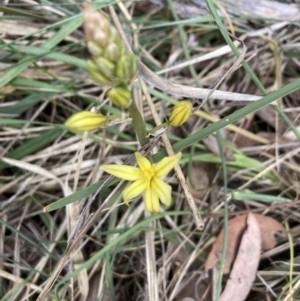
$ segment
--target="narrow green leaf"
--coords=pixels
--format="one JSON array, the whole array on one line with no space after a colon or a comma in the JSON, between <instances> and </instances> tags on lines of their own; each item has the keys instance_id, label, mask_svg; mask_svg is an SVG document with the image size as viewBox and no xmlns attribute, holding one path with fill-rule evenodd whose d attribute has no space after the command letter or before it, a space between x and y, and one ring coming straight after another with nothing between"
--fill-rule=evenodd
<instances>
[{"instance_id":1,"label":"narrow green leaf","mask_svg":"<svg viewBox=\"0 0 300 301\"><path fill-rule=\"evenodd\" d=\"M85 188L66 197L60 199L50 204L43 209L48 212L53 211L72 203L80 199L87 197L92 194L96 192L99 187L101 186L104 181L105 180L101 180L101 181L95 183Z\"/></svg>"},{"instance_id":2,"label":"narrow green leaf","mask_svg":"<svg viewBox=\"0 0 300 301\"><path fill-rule=\"evenodd\" d=\"M232 192L232 197L234 200L238 200L243 201L248 199L258 201L270 203L283 203L292 202L292 200L288 198L275 196L270 195L260 194L255 193L250 190L246 189L248 190L236 190Z\"/></svg>"},{"instance_id":3,"label":"narrow green leaf","mask_svg":"<svg viewBox=\"0 0 300 301\"><path fill-rule=\"evenodd\" d=\"M40 46L47 50L50 50L59 43L66 37L81 25L82 21L81 15L79 15L74 18L72 18L68 23L64 24L60 30ZM32 55L28 55L22 59L16 64L11 67L7 70L5 72L0 78L0 89L4 86L35 62L39 57Z\"/></svg>"},{"instance_id":4,"label":"narrow green leaf","mask_svg":"<svg viewBox=\"0 0 300 301\"><path fill-rule=\"evenodd\" d=\"M22 125L27 123L29 122L25 120L21 120L10 118L0 118L0 125ZM2 114L2 111L1 112Z\"/></svg>"},{"instance_id":5,"label":"narrow green leaf","mask_svg":"<svg viewBox=\"0 0 300 301\"><path fill-rule=\"evenodd\" d=\"M34 93L36 94L32 94L19 101L15 104L11 106L7 107L0 108L0 113L5 114L20 114L24 112L36 104L42 101L45 97L45 92L43 96L42 93ZM25 122L21 120L23 124Z\"/></svg>"},{"instance_id":6,"label":"narrow green leaf","mask_svg":"<svg viewBox=\"0 0 300 301\"><path fill-rule=\"evenodd\" d=\"M36 58L43 57L47 57L47 58L66 63L70 65L73 65L85 70L87 70L87 61L70 55L58 52L40 47L29 46L25 45L4 45L1 49L10 50L12 48L19 52L23 52L29 55L36 56Z\"/></svg>"}]
</instances>

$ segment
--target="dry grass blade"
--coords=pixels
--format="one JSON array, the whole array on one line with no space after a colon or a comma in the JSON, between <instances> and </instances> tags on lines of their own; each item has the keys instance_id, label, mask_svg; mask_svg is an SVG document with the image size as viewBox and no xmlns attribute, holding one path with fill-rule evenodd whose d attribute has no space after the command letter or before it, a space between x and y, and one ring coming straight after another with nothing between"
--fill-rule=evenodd
<instances>
[{"instance_id":1,"label":"dry grass blade","mask_svg":"<svg viewBox=\"0 0 300 301\"><path fill-rule=\"evenodd\" d=\"M299 7L295 3L291 3L271 2L267 0L262 1L258 0L253 1L250 3L246 0L239 1L238 5L233 1L228 1L220 0L220 6L224 8L230 15L247 16L254 16L259 17L265 19L272 19L283 20L297 18L300 11ZM193 0L191 4L175 2L175 7L179 15L183 18L189 18L207 14L207 5L204 0ZM150 0L150 2L161 5L165 5L165 2L162 0Z\"/></svg>"},{"instance_id":2,"label":"dry grass blade","mask_svg":"<svg viewBox=\"0 0 300 301\"><path fill-rule=\"evenodd\" d=\"M66 208L66 215L68 223L68 237L70 237L74 228L79 217L84 204L84 200L67 205ZM87 133L84 134L81 145L78 154L74 159L76 165L77 162L77 168L74 180L74 184L73 191L76 191L77 189L79 179L80 169L82 168L82 164L85 146L87 138ZM84 268L78 275L79 290L82 300L86 300L89 292L89 284L88 271ZM84 255L82 251L78 251L72 258L72 262L75 269L79 267L84 261ZM73 281L71 285L74 285ZM74 290L73 286L71 290Z\"/></svg>"},{"instance_id":3,"label":"dry grass blade","mask_svg":"<svg viewBox=\"0 0 300 301\"><path fill-rule=\"evenodd\" d=\"M206 99L209 95L210 99L226 100L235 101L248 101L250 102L258 100L261 98L260 96L243 94L227 92L228 91L215 91L211 89L197 88L173 83L157 75L141 62L138 63L139 69L139 76L149 84L154 87L158 89L163 91L164 93L172 95L176 98L184 98L184 97L196 99Z\"/></svg>"}]
</instances>

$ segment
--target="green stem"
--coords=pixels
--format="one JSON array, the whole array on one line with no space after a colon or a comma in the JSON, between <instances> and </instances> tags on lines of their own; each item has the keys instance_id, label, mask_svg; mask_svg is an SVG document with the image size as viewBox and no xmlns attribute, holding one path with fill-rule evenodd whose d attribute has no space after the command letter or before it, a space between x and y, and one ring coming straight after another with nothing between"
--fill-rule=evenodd
<instances>
[{"instance_id":1,"label":"green stem","mask_svg":"<svg viewBox=\"0 0 300 301\"><path fill-rule=\"evenodd\" d=\"M157 126L150 130L148 130L148 134L153 134L159 130L168 126L168 122L165 122Z\"/></svg>"},{"instance_id":2,"label":"green stem","mask_svg":"<svg viewBox=\"0 0 300 301\"><path fill-rule=\"evenodd\" d=\"M122 119L122 116L120 115L108 115L107 118L108 121L119 119Z\"/></svg>"},{"instance_id":3,"label":"green stem","mask_svg":"<svg viewBox=\"0 0 300 301\"><path fill-rule=\"evenodd\" d=\"M138 137L138 139L141 145L142 146L146 145L149 141L149 138L147 137L147 133L144 121L136 105L134 100L132 100L132 102L128 108L128 110L132 119L132 123Z\"/></svg>"}]
</instances>

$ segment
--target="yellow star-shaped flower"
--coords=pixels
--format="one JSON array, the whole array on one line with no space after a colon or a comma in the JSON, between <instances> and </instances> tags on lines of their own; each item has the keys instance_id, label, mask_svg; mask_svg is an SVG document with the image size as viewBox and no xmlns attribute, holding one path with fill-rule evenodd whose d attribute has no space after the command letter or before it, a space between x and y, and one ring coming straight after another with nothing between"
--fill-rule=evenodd
<instances>
[{"instance_id":1,"label":"yellow star-shaped flower","mask_svg":"<svg viewBox=\"0 0 300 301\"><path fill-rule=\"evenodd\" d=\"M114 176L129 181L135 181L123 191L124 202L128 205L128 201L145 192L144 196L146 207L149 212L159 212L159 199L163 203L168 206L171 204L171 186L160 179L169 172L179 161L181 157L181 153L178 153L172 156L166 157L157 163L152 165L149 160L136 151L135 156L139 167L136 167L124 165L107 165L101 166L101 169Z\"/></svg>"}]
</instances>

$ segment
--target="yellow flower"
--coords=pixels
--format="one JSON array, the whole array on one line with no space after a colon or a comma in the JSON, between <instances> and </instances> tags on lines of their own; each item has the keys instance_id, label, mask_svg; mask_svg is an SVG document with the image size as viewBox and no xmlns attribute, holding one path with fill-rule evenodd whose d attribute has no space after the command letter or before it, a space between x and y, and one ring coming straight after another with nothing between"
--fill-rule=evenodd
<instances>
[{"instance_id":1,"label":"yellow flower","mask_svg":"<svg viewBox=\"0 0 300 301\"><path fill-rule=\"evenodd\" d=\"M65 123L66 126L72 129L82 131L90 131L98 128L106 124L108 120L107 117L99 113L97 113L86 111L82 111L71 116Z\"/></svg>"},{"instance_id":2,"label":"yellow flower","mask_svg":"<svg viewBox=\"0 0 300 301\"><path fill-rule=\"evenodd\" d=\"M129 181L135 181L123 191L123 197L126 204L128 205L128 201L145 192L144 198L146 207L149 212L159 212L159 199L163 203L168 206L171 204L171 186L166 183L162 180L160 178L168 173L179 161L181 157L181 153L178 153L172 156L166 157L156 164L151 164L149 160L136 151L135 156L139 167L136 167L124 165L107 165L101 166L101 169L114 176Z\"/></svg>"},{"instance_id":3,"label":"yellow flower","mask_svg":"<svg viewBox=\"0 0 300 301\"><path fill-rule=\"evenodd\" d=\"M186 100L185 101L181 101L177 104L175 105L171 114L169 118L169 125L172 127L178 127L180 126L187 121L191 114L193 109L192 103L190 101Z\"/></svg>"}]
</instances>

